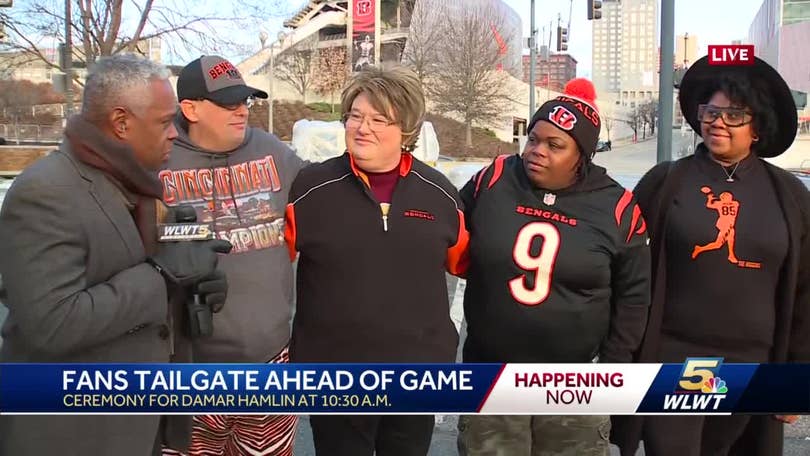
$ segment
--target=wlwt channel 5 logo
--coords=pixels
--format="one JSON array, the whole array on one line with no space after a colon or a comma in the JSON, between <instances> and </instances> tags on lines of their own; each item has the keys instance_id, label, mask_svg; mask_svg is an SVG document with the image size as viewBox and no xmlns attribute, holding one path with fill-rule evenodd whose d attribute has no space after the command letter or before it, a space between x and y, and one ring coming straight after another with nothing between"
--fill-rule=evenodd
<instances>
[{"instance_id":1,"label":"wlwt channel 5 logo","mask_svg":"<svg viewBox=\"0 0 810 456\"><path fill-rule=\"evenodd\" d=\"M725 381L718 376L719 371L724 358L687 358L685 362L673 393L665 395L664 402L664 410L679 411L707 411L718 410L721 401L726 398L728 390Z\"/></svg>"}]
</instances>

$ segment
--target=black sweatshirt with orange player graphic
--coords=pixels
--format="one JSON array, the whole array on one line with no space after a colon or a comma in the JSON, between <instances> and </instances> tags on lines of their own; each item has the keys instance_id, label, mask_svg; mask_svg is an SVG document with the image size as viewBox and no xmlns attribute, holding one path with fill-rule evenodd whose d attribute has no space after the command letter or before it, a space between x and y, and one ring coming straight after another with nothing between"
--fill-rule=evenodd
<instances>
[{"instance_id":1,"label":"black sweatshirt with orange player graphic","mask_svg":"<svg viewBox=\"0 0 810 456\"><path fill-rule=\"evenodd\" d=\"M290 352L291 362L455 362L458 335L449 315L449 304L445 270L458 275L463 269L468 237L457 191L446 177L408 154L402 154L398 177L389 203L379 200L370 187L368 176L355 166L349 154L304 168L293 183L287 208L285 235L292 259L300 252L297 273L297 301Z\"/></svg>"},{"instance_id":2,"label":"black sweatshirt with orange player graphic","mask_svg":"<svg viewBox=\"0 0 810 456\"><path fill-rule=\"evenodd\" d=\"M603 168L590 164L582 181L563 191L551 192L534 188L526 175L520 156L499 157L487 168L478 173L461 191L470 238L470 259L464 303L468 334L464 348L464 362L589 362L598 356L601 362L630 362L643 337L650 298L650 261L645 222L631 194L608 176Z\"/></svg>"},{"instance_id":3,"label":"black sweatshirt with orange player graphic","mask_svg":"<svg viewBox=\"0 0 810 456\"><path fill-rule=\"evenodd\" d=\"M726 169L710 159L705 148L699 147L691 164L693 169L685 175L669 213L666 237L666 248L669 265L667 272L666 301L662 324L661 356L664 362L682 362L685 356L724 356L727 362L768 362L773 343L777 308L775 303L780 275L788 250L788 233L784 216L763 163L752 154L737 165Z\"/></svg>"}]
</instances>

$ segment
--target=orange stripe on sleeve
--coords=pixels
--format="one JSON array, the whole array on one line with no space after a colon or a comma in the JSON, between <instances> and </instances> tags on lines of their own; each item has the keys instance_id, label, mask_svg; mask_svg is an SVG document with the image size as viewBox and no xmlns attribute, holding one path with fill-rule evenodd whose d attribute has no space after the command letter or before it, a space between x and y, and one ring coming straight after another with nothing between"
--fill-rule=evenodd
<instances>
[{"instance_id":1,"label":"orange stripe on sleeve","mask_svg":"<svg viewBox=\"0 0 810 456\"><path fill-rule=\"evenodd\" d=\"M505 161L508 155L501 155L495 158L493 175L490 180L487 188L492 188L502 175Z\"/></svg>"},{"instance_id":2,"label":"orange stripe on sleeve","mask_svg":"<svg viewBox=\"0 0 810 456\"><path fill-rule=\"evenodd\" d=\"M634 231L638 222L641 217L641 211L638 205L634 205L631 223L626 241L629 243L634 233ZM643 218L642 221L643 224Z\"/></svg>"},{"instance_id":3,"label":"orange stripe on sleeve","mask_svg":"<svg viewBox=\"0 0 810 456\"><path fill-rule=\"evenodd\" d=\"M635 233L636 234L640 235L646 232L646 223L644 219L642 217L641 224L641 225Z\"/></svg>"},{"instance_id":4,"label":"orange stripe on sleeve","mask_svg":"<svg viewBox=\"0 0 810 456\"><path fill-rule=\"evenodd\" d=\"M486 172L488 168L486 167L485 167L478 172L476 179L476 184L474 194L475 198L478 195L481 183Z\"/></svg>"},{"instance_id":5,"label":"orange stripe on sleeve","mask_svg":"<svg viewBox=\"0 0 810 456\"><path fill-rule=\"evenodd\" d=\"M447 254L447 269L449 273L461 277L465 277L469 264L469 234L466 229L463 211L457 210L459 221L459 227L457 241L453 246L448 249Z\"/></svg>"},{"instance_id":6,"label":"orange stripe on sleeve","mask_svg":"<svg viewBox=\"0 0 810 456\"><path fill-rule=\"evenodd\" d=\"M615 218L617 226L621 226L621 218L624 212L627 208L632 200L632 193L626 189L624 193L617 203L615 209ZM634 223L630 228L634 227Z\"/></svg>"},{"instance_id":7,"label":"orange stripe on sleeve","mask_svg":"<svg viewBox=\"0 0 810 456\"><path fill-rule=\"evenodd\" d=\"M294 208L294 204L290 203L286 205L285 216L285 221L284 236L290 257L291 262L295 260L297 252L296 246L297 236L296 224Z\"/></svg>"}]
</instances>

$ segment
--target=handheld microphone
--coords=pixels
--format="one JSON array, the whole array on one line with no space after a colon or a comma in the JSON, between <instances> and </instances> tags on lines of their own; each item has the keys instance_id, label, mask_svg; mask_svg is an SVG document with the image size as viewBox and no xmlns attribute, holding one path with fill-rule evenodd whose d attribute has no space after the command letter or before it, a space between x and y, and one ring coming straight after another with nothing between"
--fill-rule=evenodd
<instances>
[{"instance_id":1,"label":"handheld microphone","mask_svg":"<svg viewBox=\"0 0 810 456\"><path fill-rule=\"evenodd\" d=\"M213 232L209 225L204 223L197 223L197 213L193 206L181 205L173 209L175 223L165 223L159 225L159 242L166 242L205 241L213 238ZM211 309L203 303L199 293L193 293L192 298L187 304L190 334L193 337L203 337L210 336L213 332L213 314Z\"/></svg>"}]
</instances>

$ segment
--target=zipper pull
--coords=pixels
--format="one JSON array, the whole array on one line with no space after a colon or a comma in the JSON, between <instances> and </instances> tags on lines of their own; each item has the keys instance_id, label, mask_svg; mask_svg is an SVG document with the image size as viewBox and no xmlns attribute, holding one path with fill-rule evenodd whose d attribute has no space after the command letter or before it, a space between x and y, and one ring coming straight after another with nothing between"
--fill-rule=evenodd
<instances>
[{"instance_id":1,"label":"zipper pull","mask_svg":"<svg viewBox=\"0 0 810 456\"><path fill-rule=\"evenodd\" d=\"M388 230L388 215L390 208L390 203L380 203L384 231L387 232Z\"/></svg>"}]
</instances>

